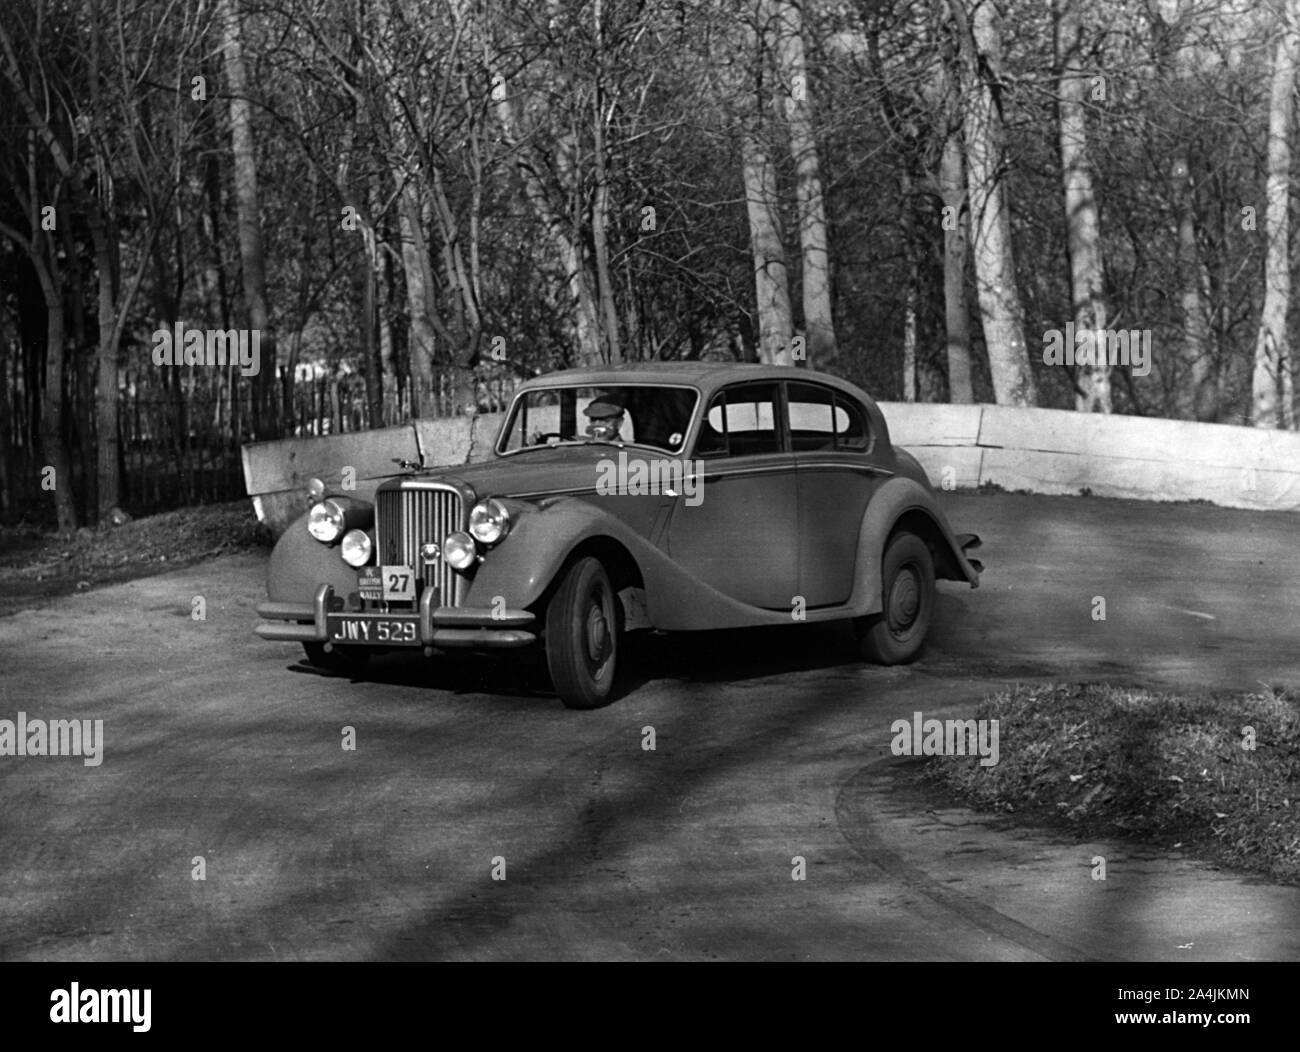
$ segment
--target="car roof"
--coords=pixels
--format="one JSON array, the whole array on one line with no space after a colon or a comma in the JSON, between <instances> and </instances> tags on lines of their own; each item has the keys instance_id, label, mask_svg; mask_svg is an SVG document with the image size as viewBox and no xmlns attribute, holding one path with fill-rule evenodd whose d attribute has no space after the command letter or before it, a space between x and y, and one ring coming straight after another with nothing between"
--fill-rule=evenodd
<instances>
[{"instance_id":1,"label":"car roof","mask_svg":"<svg viewBox=\"0 0 1300 1052\"><path fill-rule=\"evenodd\" d=\"M641 362L612 366L555 371L527 380L516 389L516 393L532 389L569 385L597 386L633 383L685 384L697 387L707 394L724 385L740 381L778 380L818 382L835 387L867 403L873 402L869 395L851 383L833 375L794 366L712 361L679 362Z\"/></svg>"}]
</instances>

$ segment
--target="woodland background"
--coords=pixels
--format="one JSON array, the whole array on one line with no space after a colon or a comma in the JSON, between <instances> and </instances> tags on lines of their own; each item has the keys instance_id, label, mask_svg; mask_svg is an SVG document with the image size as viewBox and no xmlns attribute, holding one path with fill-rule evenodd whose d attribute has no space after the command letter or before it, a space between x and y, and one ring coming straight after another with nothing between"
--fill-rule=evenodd
<instances>
[{"instance_id":1,"label":"woodland background","mask_svg":"<svg viewBox=\"0 0 1300 1052\"><path fill-rule=\"evenodd\" d=\"M385 426L408 418L499 409L520 378L580 364L665 359L784 362L840 373L882 399L1027 405L1295 429L1292 286L1297 251L1289 232L1299 11L1297 0L724 0L3 0L0 32L0 519L68 529L108 517L240 495L239 445L257 439ZM1043 364L1044 334L1067 326L1151 330L1152 370ZM174 327L261 332L262 371L153 364L152 333Z\"/></svg>"}]
</instances>

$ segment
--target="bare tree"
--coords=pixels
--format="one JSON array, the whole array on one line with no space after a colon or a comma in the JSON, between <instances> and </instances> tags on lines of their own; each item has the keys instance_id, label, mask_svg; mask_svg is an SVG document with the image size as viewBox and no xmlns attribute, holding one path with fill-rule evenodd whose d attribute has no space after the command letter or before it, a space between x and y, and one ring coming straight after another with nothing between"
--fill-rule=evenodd
<instances>
[{"instance_id":1,"label":"bare tree","mask_svg":"<svg viewBox=\"0 0 1300 1052\"><path fill-rule=\"evenodd\" d=\"M1055 0L1056 31L1055 36L1058 88L1058 123L1073 320L1080 331L1098 331L1106 328L1107 309L1105 304L1100 222L1094 188L1094 167L1089 154L1085 115L1088 78L1081 59L1082 27L1077 0ZM1110 366L1104 342L1097 340L1090 364L1076 375L1076 409L1085 412L1111 413Z\"/></svg>"},{"instance_id":2,"label":"bare tree","mask_svg":"<svg viewBox=\"0 0 1300 1052\"><path fill-rule=\"evenodd\" d=\"M998 101L1001 42L1000 15L993 0L975 0L968 18L967 0L949 0L949 8L957 25L959 45L959 79L963 109L963 126L977 291L995 396L999 405L1031 406L1037 404L1037 389L1025 342L1025 319L1012 254L1010 219L1005 192L1003 130Z\"/></svg>"},{"instance_id":3,"label":"bare tree","mask_svg":"<svg viewBox=\"0 0 1300 1052\"><path fill-rule=\"evenodd\" d=\"M578 153L580 144L575 122L566 124L558 113L544 136L525 121L531 94L524 71L531 65L546 66L552 88L556 81L568 86L565 96L571 100L578 94L571 74L527 52L527 43L515 49L512 66L508 68L506 50L494 37L495 25L478 25L477 29L487 74L491 80L490 96L501 139L515 158L515 166L534 216L541 226L566 284L574 347L579 364L597 364L607 359L611 347L602 333L598 283L582 237L581 176ZM561 24L563 13L556 0L548 0L547 10L553 25ZM459 11L458 18L468 17L468 11ZM456 0L459 6L466 7L465 0Z\"/></svg>"},{"instance_id":4,"label":"bare tree","mask_svg":"<svg viewBox=\"0 0 1300 1052\"><path fill-rule=\"evenodd\" d=\"M771 364L792 365L793 321L775 167L770 154L765 90L768 53L772 44L771 27L765 18L766 0L760 0L755 22L749 26L741 65L747 72L738 104L741 108L741 167L753 260L758 324L758 360Z\"/></svg>"},{"instance_id":5,"label":"bare tree","mask_svg":"<svg viewBox=\"0 0 1300 1052\"><path fill-rule=\"evenodd\" d=\"M602 0L594 0L592 10L594 46L594 78L591 103L592 148L595 185L591 211L593 251L602 324L603 356L609 362L619 362L622 358L619 330L619 320L610 265L609 239L607 230L610 204L610 178L608 170L607 128L615 104L608 96L606 85L606 46L604 20L604 5Z\"/></svg>"},{"instance_id":6,"label":"bare tree","mask_svg":"<svg viewBox=\"0 0 1300 1052\"><path fill-rule=\"evenodd\" d=\"M45 369L40 407L40 436L44 459L42 486L53 488L58 528L62 531L75 530L78 519L72 484L71 462L64 436L64 395L66 362L65 317L68 280L60 261L61 247L57 236L61 190L81 180L52 124L50 114L39 109L23 72L37 67L20 64L10 32L0 23L0 47L3 51L3 72L27 123L19 151L10 152L5 176L28 226L28 234L0 221L0 233L23 249L36 274L44 301L46 317ZM54 163L55 178L51 180L42 159L48 155Z\"/></svg>"},{"instance_id":7,"label":"bare tree","mask_svg":"<svg viewBox=\"0 0 1300 1052\"><path fill-rule=\"evenodd\" d=\"M1292 368L1287 323L1291 289L1289 226L1289 207L1295 80L1300 44L1300 2L1288 0L1279 14L1278 37L1274 50L1271 78L1268 127L1265 228L1267 238L1264 301L1254 355L1251 424L1261 428L1295 428L1294 410L1289 381Z\"/></svg>"},{"instance_id":8,"label":"bare tree","mask_svg":"<svg viewBox=\"0 0 1300 1052\"><path fill-rule=\"evenodd\" d=\"M40 410L40 428L42 451L47 462L42 471L53 469L53 476L42 477L42 485L52 482L58 529L66 533L77 528L77 514L72 485L71 463L63 436L65 359L64 313L65 279L59 264L59 249L55 239L41 231L38 207L34 200L30 210L31 237L26 236L6 223L0 222L0 233L24 250L36 273L43 296L46 315L45 367ZM28 156L35 156L34 147Z\"/></svg>"},{"instance_id":9,"label":"bare tree","mask_svg":"<svg viewBox=\"0 0 1300 1052\"><path fill-rule=\"evenodd\" d=\"M801 279L803 312L809 365L825 369L838 355L833 321L827 224L820 162L813 122L813 104L804 46L804 23L800 0L764 0L763 20L773 28L783 107L789 132L790 149L795 168L798 227L802 257Z\"/></svg>"},{"instance_id":10,"label":"bare tree","mask_svg":"<svg viewBox=\"0 0 1300 1052\"><path fill-rule=\"evenodd\" d=\"M1176 252L1175 269L1181 315L1183 357L1187 365L1186 397L1193 419L1212 422L1219 415L1219 370L1215 357L1210 323L1211 305L1210 281L1199 239L1195 180L1193 175L1190 128L1178 126L1172 130L1167 174L1173 205ZM1176 0L1174 21L1168 24L1154 6L1148 8L1158 68L1170 71L1176 88L1186 93L1194 72L1195 57L1191 39L1192 20L1196 17L1195 0Z\"/></svg>"},{"instance_id":11,"label":"bare tree","mask_svg":"<svg viewBox=\"0 0 1300 1052\"><path fill-rule=\"evenodd\" d=\"M259 191L247 70L244 58L242 16L238 8L239 0L216 0L222 27L222 45L230 95L229 103L238 239L242 264L245 304L250 328L261 333L262 360L260 373L255 379L254 388L256 392L254 428L259 438L272 438L274 431L270 400L276 366L275 340L270 330L265 261L259 206Z\"/></svg>"},{"instance_id":12,"label":"bare tree","mask_svg":"<svg viewBox=\"0 0 1300 1052\"><path fill-rule=\"evenodd\" d=\"M955 404L969 404L974 402L971 369L969 306L966 292L965 269L968 256L968 211L966 207L966 189L960 131L951 131L945 137L939 172L939 184L944 207L942 227L944 232L943 258L944 304L946 327L946 355L950 401Z\"/></svg>"}]
</instances>

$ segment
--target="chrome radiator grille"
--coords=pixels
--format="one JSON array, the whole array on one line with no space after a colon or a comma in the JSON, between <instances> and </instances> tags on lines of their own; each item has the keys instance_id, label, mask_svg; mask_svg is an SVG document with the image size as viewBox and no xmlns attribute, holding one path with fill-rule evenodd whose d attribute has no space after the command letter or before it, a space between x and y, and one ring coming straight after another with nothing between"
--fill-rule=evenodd
<instances>
[{"instance_id":1,"label":"chrome radiator grille","mask_svg":"<svg viewBox=\"0 0 1300 1052\"><path fill-rule=\"evenodd\" d=\"M446 489L404 489L379 492L376 508L377 561L382 565L403 564L413 567L425 586L436 586L440 592L439 604L447 606L459 605L459 576L441 557L433 566L433 580L423 580L423 566L419 554L422 543L434 542L440 546L449 533L463 528L462 502L459 493Z\"/></svg>"}]
</instances>

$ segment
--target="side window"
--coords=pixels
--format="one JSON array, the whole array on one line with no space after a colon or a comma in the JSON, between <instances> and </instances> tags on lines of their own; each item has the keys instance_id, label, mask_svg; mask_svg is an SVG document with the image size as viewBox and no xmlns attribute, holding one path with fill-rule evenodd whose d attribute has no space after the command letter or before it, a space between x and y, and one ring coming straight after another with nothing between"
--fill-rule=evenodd
<instances>
[{"instance_id":1,"label":"side window","mask_svg":"<svg viewBox=\"0 0 1300 1052\"><path fill-rule=\"evenodd\" d=\"M839 450L863 452L871 448L871 438L864 409L856 401L837 391L834 395L835 411L835 448Z\"/></svg>"},{"instance_id":2,"label":"side window","mask_svg":"<svg viewBox=\"0 0 1300 1052\"><path fill-rule=\"evenodd\" d=\"M836 432L840 429L840 414L833 405L833 393L830 389L815 385L802 383L789 383L787 387L788 407L791 447L794 452L823 451L833 450L836 445Z\"/></svg>"},{"instance_id":3,"label":"side window","mask_svg":"<svg viewBox=\"0 0 1300 1052\"><path fill-rule=\"evenodd\" d=\"M780 440L777 424L777 386L773 383L748 383L731 386L716 394L705 415L696 448L696 456L737 456L780 452Z\"/></svg>"}]
</instances>

